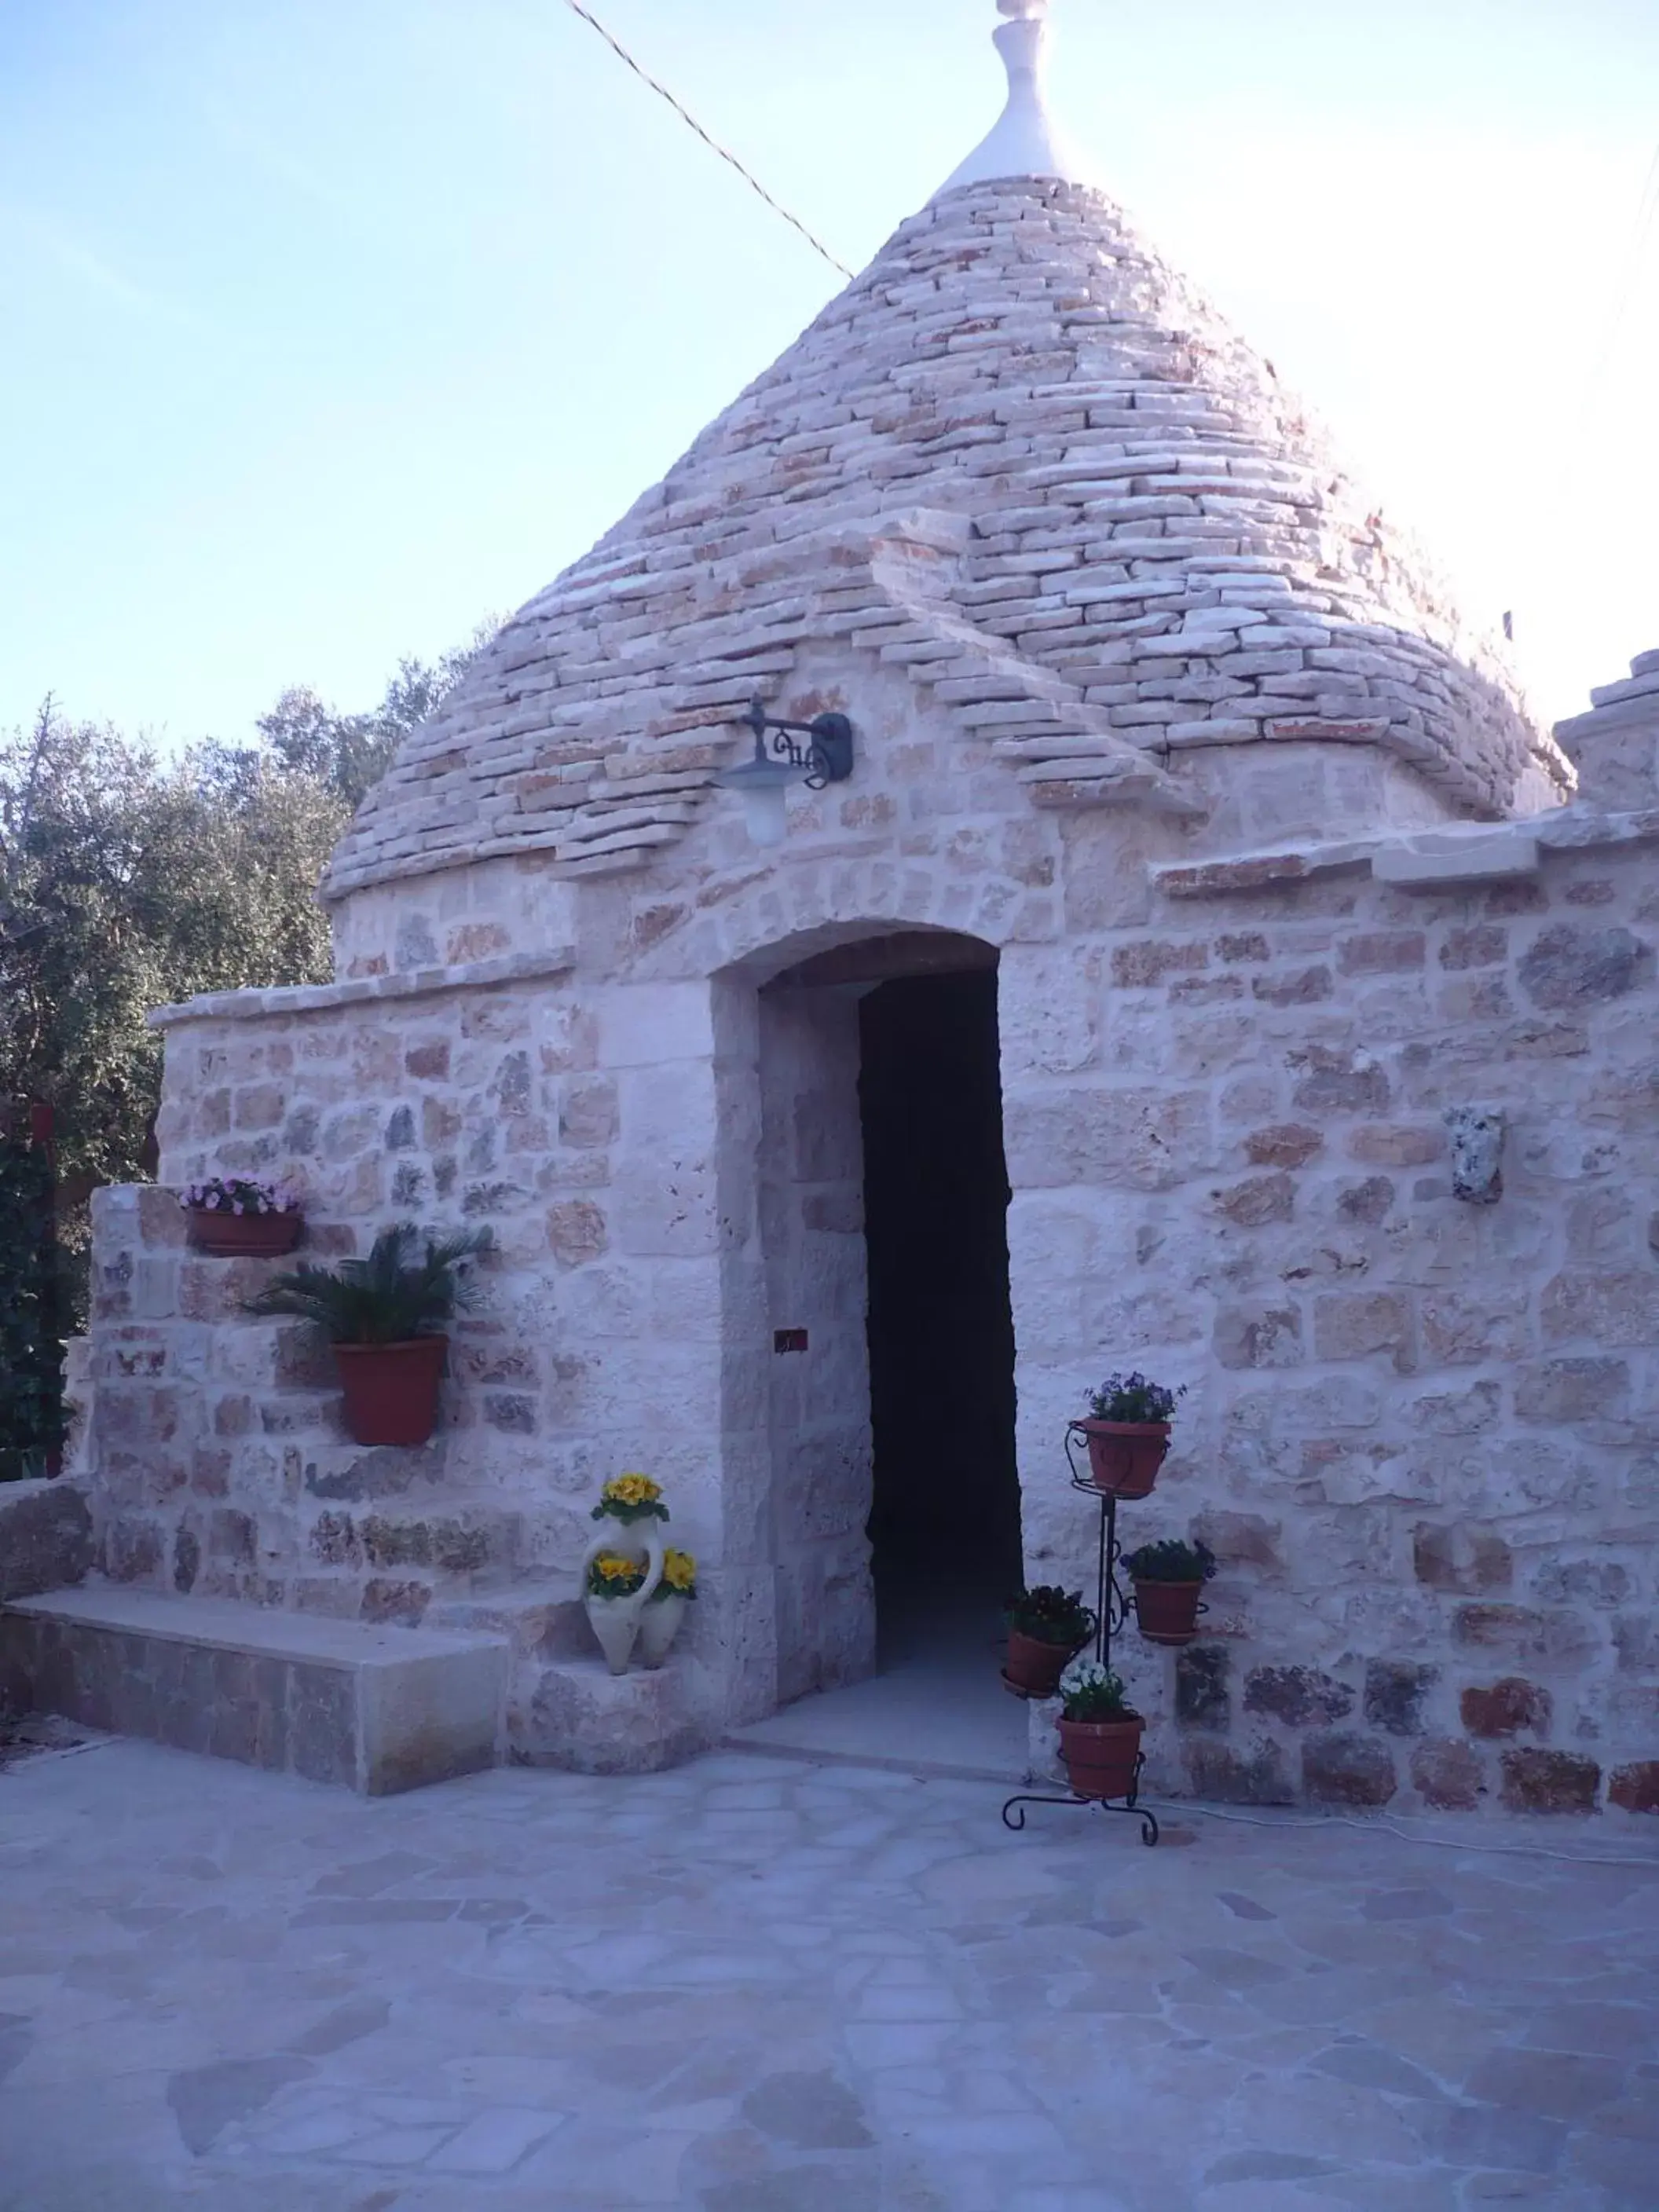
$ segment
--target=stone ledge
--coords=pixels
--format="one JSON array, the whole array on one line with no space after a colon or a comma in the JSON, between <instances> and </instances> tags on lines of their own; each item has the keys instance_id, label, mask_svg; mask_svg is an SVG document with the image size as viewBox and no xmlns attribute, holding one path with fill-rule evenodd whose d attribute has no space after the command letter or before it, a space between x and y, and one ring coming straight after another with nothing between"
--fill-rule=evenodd
<instances>
[{"instance_id":1,"label":"stone ledge","mask_svg":"<svg viewBox=\"0 0 1659 2212\"><path fill-rule=\"evenodd\" d=\"M508 1650L502 1638L386 1627L100 1585L22 1600L0 1612L0 1673L29 1684L33 1706L94 1727L356 1790L369 1796L394 1794L497 1764Z\"/></svg>"},{"instance_id":2,"label":"stone ledge","mask_svg":"<svg viewBox=\"0 0 1659 2212\"><path fill-rule=\"evenodd\" d=\"M1477 832L1439 836L1434 833L1379 848L1371 857L1371 873L1376 881L1404 888L1433 889L1447 884L1510 879L1535 874L1541 862L1538 837L1506 828L1483 834Z\"/></svg>"},{"instance_id":3,"label":"stone ledge","mask_svg":"<svg viewBox=\"0 0 1659 2212\"><path fill-rule=\"evenodd\" d=\"M407 999L567 974L575 966L575 949L562 945L540 952L505 956L453 967L412 970L322 985L203 994L181 1004L155 1008L147 1018L149 1027L164 1030L189 1022L210 1019L254 1020L330 1011L355 1005Z\"/></svg>"},{"instance_id":4,"label":"stone ledge","mask_svg":"<svg viewBox=\"0 0 1659 2212\"><path fill-rule=\"evenodd\" d=\"M1197 899L1299 883L1342 872L1364 872L1395 888L1434 890L1455 884L1523 878L1537 873L1548 853L1582 851L1659 842L1659 808L1608 813L1576 805L1518 822L1414 833L1389 839L1338 842L1156 867L1151 872L1153 887L1173 899Z\"/></svg>"}]
</instances>

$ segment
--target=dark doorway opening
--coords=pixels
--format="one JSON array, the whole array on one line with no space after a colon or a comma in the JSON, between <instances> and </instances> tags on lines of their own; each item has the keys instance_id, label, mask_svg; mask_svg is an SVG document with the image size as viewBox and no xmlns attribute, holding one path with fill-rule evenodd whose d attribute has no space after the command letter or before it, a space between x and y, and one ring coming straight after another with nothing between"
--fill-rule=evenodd
<instances>
[{"instance_id":1,"label":"dark doorway opening","mask_svg":"<svg viewBox=\"0 0 1659 2212\"><path fill-rule=\"evenodd\" d=\"M905 1659L921 1644L994 1639L1000 1604L1021 1580L1019 1499L1015 1455L1014 1352L1006 1218L1010 1194L1003 1147L994 954L974 945L988 965L885 981L862 1000L860 1010L870 1383L873 1445L872 1560L881 1664Z\"/></svg>"}]
</instances>

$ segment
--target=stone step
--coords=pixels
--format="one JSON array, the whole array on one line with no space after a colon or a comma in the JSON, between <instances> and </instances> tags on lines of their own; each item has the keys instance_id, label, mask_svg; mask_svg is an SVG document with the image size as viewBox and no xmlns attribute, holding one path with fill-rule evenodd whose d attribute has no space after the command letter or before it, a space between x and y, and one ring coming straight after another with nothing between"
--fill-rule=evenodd
<instances>
[{"instance_id":1,"label":"stone step","mask_svg":"<svg viewBox=\"0 0 1659 2212\"><path fill-rule=\"evenodd\" d=\"M700 1725L691 1707L701 1675L683 1644L658 1671L633 1668L623 1678L611 1676L601 1658L574 1576L488 1594L443 1600L426 1617L432 1626L505 1637L511 1648L507 1717L507 1755L513 1763L593 1773L632 1772L676 1764L711 1741L712 1723Z\"/></svg>"},{"instance_id":2,"label":"stone step","mask_svg":"<svg viewBox=\"0 0 1659 2212\"><path fill-rule=\"evenodd\" d=\"M433 1606L424 1625L434 1629L489 1634L507 1638L515 1659L545 1660L591 1655L595 1643L582 1606L577 1577L572 1576L459 1597L444 1597Z\"/></svg>"},{"instance_id":3,"label":"stone step","mask_svg":"<svg viewBox=\"0 0 1659 2212\"><path fill-rule=\"evenodd\" d=\"M655 1771L678 1764L710 1746L717 1732L706 1703L708 1691L701 1669L683 1650L672 1652L662 1668L611 1676L592 1643L587 1652L521 1667L515 1680L514 1763L592 1774L626 1774Z\"/></svg>"},{"instance_id":4,"label":"stone step","mask_svg":"<svg viewBox=\"0 0 1659 2212\"><path fill-rule=\"evenodd\" d=\"M98 1728L380 1796L399 1792L495 1765L501 1755L509 1648L504 1635L386 1626L95 1584L20 1600L0 1611L0 1680L27 1684L33 1708Z\"/></svg>"}]
</instances>

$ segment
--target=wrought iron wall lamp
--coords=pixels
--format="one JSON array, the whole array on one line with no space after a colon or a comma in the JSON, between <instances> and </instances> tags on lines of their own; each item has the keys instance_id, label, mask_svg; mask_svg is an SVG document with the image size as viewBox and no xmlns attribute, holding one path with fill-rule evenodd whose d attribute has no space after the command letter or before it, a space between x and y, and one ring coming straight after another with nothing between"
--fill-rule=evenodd
<instances>
[{"instance_id":1,"label":"wrought iron wall lamp","mask_svg":"<svg viewBox=\"0 0 1659 2212\"><path fill-rule=\"evenodd\" d=\"M742 799L750 837L757 846L776 847L785 838L787 793L789 784L799 778L813 791L848 779L853 772L854 751L853 726L845 715L830 712L806 722L769 716L763 702L756 698L741 720L755 735L753 758L720 775L719 784L737 792Z\"/></svg>"}]
</instances>

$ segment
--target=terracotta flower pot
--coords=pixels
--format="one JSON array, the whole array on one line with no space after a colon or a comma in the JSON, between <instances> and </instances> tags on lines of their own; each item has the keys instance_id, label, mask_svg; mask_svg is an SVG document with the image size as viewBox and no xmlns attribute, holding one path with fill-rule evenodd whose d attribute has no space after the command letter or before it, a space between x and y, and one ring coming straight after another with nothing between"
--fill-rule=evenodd
<instances>
[{"instance_id":1,"label":"terracotta flower pot","mask_svg":"<svg viewBox=\"0 0 1659 2212\"><path fill-rule=\"evenodd\" d=\"M1047 1698L1057 1693L1060 1676L1068 1662L1089 1641L1088 1635L1074 1644L1058 1644L1009 1629L1004 1679L1011 1690L1030 1698Z\"/></svg>"},{"instance_id":2,"label":"terracotta flower pot","mask_svg":"<svg viewBox=\"0 0 1659 2212\"><path fill-rule=\"evenodd\" d=\"M1125 1714L1121 1719L1103 1722L1074 1722L1061 1718L1058 1723L1062 1761L1073 1794L1080 1798L1112 1800L1133 1797L1136 1789L1144 1722L1139 1715Z\"/></svg>"},{"instance_id":3,"label":"terracotta flower pot","mask_svg":"<svg viewBox=\"0 0 1659 2212\"><path fill-rule=\"evenodd\" d=\"M333 1348L344 1395L344 1422L354 1440L364 1445L420 1445L428 1441L437 1425L439 1385L448 1346L447 1336L432 1335L386 1345L336 1344Z\"/></svg>"},{"instance_id":4,"label":"terracotta flower pot","mask_svg":"<svg viewBox=\"0 0 1659 2212\"><path fill-rule=\"evenodd\" d=\"M222 1258L275 1257L292 1253L298 1243L303 1216L298 1212L235 1214L226 1210L192 1206L186 1212L187 1237L191 1248L205 1255Z\"/></svg>"},{"instance_id":5,"label":"terracotta flower pot","mask_svg":"<svg viewBox=\"0 0 1659 2212\"><path fill-rule=\"evenodd\" d=\"M1186 1582L1148 1581L1134 1579L1134 1607L1141 1636L1161 1645L1177 1646L1188 1644L1196 1638L1198 1613L1204 1584L1201 1581Z\"/></svg>"},{"instance_id":6,"label":"terracotta flower pot","mask_svg":"<svg viewBox=\"0 0 1659 2212\"><path fill-rule=\"evenodd\" d=\"M1170 1425L1119 1423L1088 1419L1073 1425L1086 1438L1091 1480L1097 1489L1126 1498L1140 1498L1151 1494L1169 1447Z\"/></svg>"}]
</instances>

